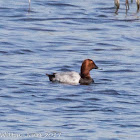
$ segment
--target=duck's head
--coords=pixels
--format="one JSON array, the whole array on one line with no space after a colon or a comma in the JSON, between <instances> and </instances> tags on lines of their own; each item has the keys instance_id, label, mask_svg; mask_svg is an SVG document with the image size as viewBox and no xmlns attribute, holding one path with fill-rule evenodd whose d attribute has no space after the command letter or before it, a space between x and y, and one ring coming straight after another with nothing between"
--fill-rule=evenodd
<instances>
[{"instance_id":1,"label":"duck's head","mask_svg":"<svg viewBox=\"0 0 140 140\"><path fill-rule=\"evenodd\" d=\"M98 67L94 62L94 61L90 59L87 59L83 61L81 68L81 77L84 78L90 78L90 70L94 69L98 69Z\"/></svg>"}]
</instances>

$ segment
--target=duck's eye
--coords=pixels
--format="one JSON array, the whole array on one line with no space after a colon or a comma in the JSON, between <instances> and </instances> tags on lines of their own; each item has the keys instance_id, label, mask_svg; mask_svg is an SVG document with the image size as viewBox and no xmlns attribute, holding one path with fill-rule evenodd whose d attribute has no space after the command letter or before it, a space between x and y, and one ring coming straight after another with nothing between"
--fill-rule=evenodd
<instances>
[{"instance_id":1,"label":"duck's eye","mask_svg":"<svg viewBox=\"0 0 140 140\"><path fill-rule=\"evenodd\" d=\"M90 63L93 63L92 59L91 61L90 59Z\"/></svg>"}]
</instances>

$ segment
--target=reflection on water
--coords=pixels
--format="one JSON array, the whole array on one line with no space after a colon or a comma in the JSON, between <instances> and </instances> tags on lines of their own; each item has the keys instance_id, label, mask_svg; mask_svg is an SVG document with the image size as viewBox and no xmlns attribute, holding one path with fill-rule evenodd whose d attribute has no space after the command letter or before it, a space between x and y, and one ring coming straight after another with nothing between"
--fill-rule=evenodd
<instances>
[{"instance_id":1,"label":"reflection on water","mask_svg":"<svg viewBox=\"0 0 140 140\"><path fill-rule=\"evenodd\" d=\"M30 12L28 12L28 1L17 1L19 2L5 0L0 2L0 82L0 119L1 123L0 132L0 137L20 139L56 138L59 139L111 139L139 139L140 123L139 117L140 111L139 93L140 89L139 83L140 79L140 61L139 51L140 29L140 13L136 11L136 7L135 3L130 4L129 10L126 13L125 5L121 4L120 8L116 15L114 5L109 0L105 1L94 0L94 1L89 0L85 1L64 0L58 1L53 0L49 1L44 1L35 0L31 2ZM79 72L81 63L86 58L94 59L97 65L104 70L95 70L91 71L91 75L94 79L95 83L88 86L81 85L75 86L56 83L51 83L45 75L47 73L62 71L75 71Z\"/></svg>"}]
</instances>

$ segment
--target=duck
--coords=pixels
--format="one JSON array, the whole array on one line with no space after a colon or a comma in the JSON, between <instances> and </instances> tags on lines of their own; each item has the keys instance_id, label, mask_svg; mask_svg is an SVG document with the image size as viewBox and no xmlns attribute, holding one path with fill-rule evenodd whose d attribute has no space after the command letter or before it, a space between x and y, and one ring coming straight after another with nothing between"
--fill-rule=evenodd
<instances>
[{"instance_id":1,"label":"duck","mask_svg":"<svg viewBox=\"0 0 140 140\"><path fill-rule=\"evenodd\" d=\"M61 72L50 74L46 74L49 78L50 81L54 82L58 82L67 84L76 85L78 84L83 85L88 85L94 82L95 81L91 78L90 73L90 71L93 69L98 69L98 67L93 60L89 59L86 59L82 62L81 69L80 73L73 71L65 72Z\"/></svg>"}]
</instances>

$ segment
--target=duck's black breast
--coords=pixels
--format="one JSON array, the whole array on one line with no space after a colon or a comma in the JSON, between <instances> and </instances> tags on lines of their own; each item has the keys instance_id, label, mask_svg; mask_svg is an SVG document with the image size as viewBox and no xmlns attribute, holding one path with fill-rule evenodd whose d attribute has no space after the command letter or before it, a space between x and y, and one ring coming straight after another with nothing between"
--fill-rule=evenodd
<instances>
[{"instance_id":1,"label":"duck's black breast","mask_svg":"<svg viewBox=\"0 0 140 140\"><path fill-rule=\"evenodd\" d=\"M94 82L95 81L91 78L80 78L79 83L82 85L88 85Z\"/></svg>"}]
</instances>

